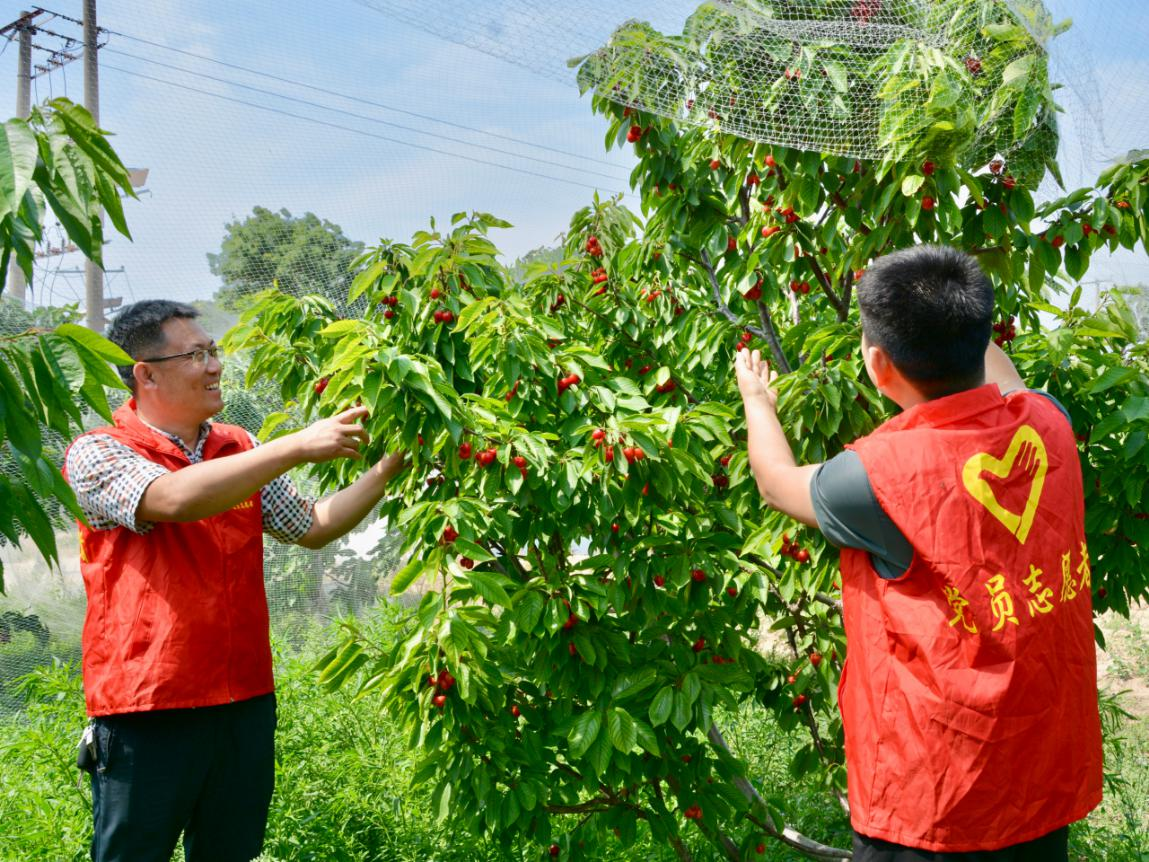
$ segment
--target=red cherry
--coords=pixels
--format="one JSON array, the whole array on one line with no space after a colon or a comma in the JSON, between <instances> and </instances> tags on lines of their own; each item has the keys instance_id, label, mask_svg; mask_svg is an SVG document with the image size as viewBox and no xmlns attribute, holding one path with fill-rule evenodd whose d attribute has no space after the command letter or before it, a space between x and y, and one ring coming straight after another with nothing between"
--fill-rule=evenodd
<instances>
[{"instance_id":1,"label":"red cherry","mask_svg":"<svg viewBox=\"0 0 1149 862\"><path fill-rule=\"evenodd\" d=\"M765 853L766 848L764 843L760 843L755 847L755 852L761 855Z\"/></svg>"},{"instance_id":2,"label":"red cherry","mask_svg":"<svg viewBox=\"0 0 1149 862\"><path fill-rule=\"evenodd\" d=\"M798 562L803 564L809 562L810 556L809 551L805 549L799 549L794 555L794 559Z\"/></svg>"},{"instance_id":3,"label":"red cherry","mask_svg":"<svg viewBox=\"0 0 1149 862\"><path fill-rule=\"evenodd\" d=\"M796 710L801 708L808 700L808 697L804 694L800 694L793 698L792 703L793 706Z\"/></svg>"},{"instance_id":4,"label":"red cherry","mask_svg":"<svg viewBox=\"0 0 1149 862\"><path fill-rule=\"evenodd\" d=\"M710 162L709 166L711 170L718 170L721 166L721 161L718 159L714 159Z\"/></svg>"},{"instance_id":5,"label":"red cherry","mask_svg":"<svg viewBox=\"0 0 1149 862\"><path fill-rule=\"evenodd\" d=\"M934 199L929 196L922 197L921 206L922 210L930 211L934 209L935 203Z\"/></svg>"},{"instance_id":6,"label":"red cherry","mask_svg":"<svg viewBox=\"0 0 1149 862\"><path fill-rule=\"evenodd\" d=\"M469 442L464 442L459 447L458 454L461 459L466 460L470 458L472 454L472 447Z\"/></svg>"},{"instance_id":7,"label":"red cherry","mask_svg":"<svg viewBox=\"0 0 1149 862\"><path fill-rule=\"evenodd\" d=\"M324 377L317 381L314 387L315 394L320 395L325 391L330 381L330 376Z\"/></svg>"},{"instance_id":8,"label":"red cherry","mask_svg":"<svg viewBox=\"0 0 1149 862\"><path fill-rule=\"evenodd\" d=\"M925 176L929 176L933 174L935 169L935 164L931 161L925 161L922 166L922 172Z\"/></svg>"},{"instance_id":9,"label":"red cherry","mask_svg":"<svg viewBox=\"0 0 1149 862\"><path fill-rule=\"evenodd\" d=\"M728 236L727 251L735 251L737 247L737 239L733 236Z\"/></svg>"},{"instance_id":10,"label":"red cherry","mask_svg":"<svg viewBox=\"0 0 1149 862\"><path fill-rule=\"evenodd\" d=\"M1051 242L1051 243L1054 248L1058 248L1062 246L1065 241L1063 235L1056 235Z\"/></svg>"},{"instance_id":11,"label":"red cherry","mask_svg":"<svg viewBox=\"0 0 1149 862\"><path fill-rule=\"evenodd\" d=\"M729 596L734 597L738 595L738 588L732 585L727 587L726 591Z\"/></svg>"},{"instance_id":12,"label":"red cherry","mask_svg":"<svg viewBox=\"0 0 1149 862\"><path fill-rule=\"evenodd\" d=\"M755 186L759 184L760 180L756 173L752 172L746 177L746 185L751 186Z\"/></svg>"},{"instance_id":13,"label":"red cherry","mask_svg":"<svg viewBox=\"0 0 1149 862\"><path fill-rule=\"evenodd\" d=\"M511 714L515 718L519 718L521 715L521 709L517 704L513 704L510 709Z\"/></svg>"},{"instance_id":14,"label":"red cherry","mask_svg":"<svg viewBox=\"0 0 1149 862\"><path fill-rule=\"evenodd\" d=\"M430 294L430 299L438 299L441 293L438 287L436 287L431 289Z\"/></svg>"},{"instance_id":15,"label":"red cherry","mask_svg":"<svg viewBox=\"0 0 1149 862\"><path fill-rule=\"evenodd\" d=\"M764 238L768 238L782 229L778 226L774 225L762 227L761 234Z\"/></svg>"},{"instance_id":16,"label":"red cherry","mask_svg":"<svg viewBox=\"0 0 1149 862\"><path fill-rule=\"evenodd\" d=\"M549 848L549 853L551 857L556 857L556 858L560 855L561 849L558 844L552 844Z\"/></svg>"},{"instance_id":17,"label":"red cherry","mask_svg":"<svg viewBox=\"0 0 1149 862\"><path fill-rule=\"evenodd\" d=\"M576 614L571 614L569 615L567 620L563 623L562 628L565 630L569 630L573 628L577 623L579 619Z\"/></svg>"},{"instance_id":18,"label":"red cherry","mask_svg":"<svg viewBox=\"0 0 1149 862\"><path fill-rule=\"evenodd\" d=\"M663 575L655 575L653 578L653 582L657 588L661 588L665 586L666 580Z\"/></svg>"},{"instance_id":19,"label":"red cherry","mask_svg":"<svg viewBox=\"0 0 1149 862\"><path fill-rule=\"evenodd\" d=\"M527 459L523 456L517 455L512 458L512 462L515 467L522 469L527 466Z\"/></svg>"},{"instance_id":20,"label":"red cherry","mask_svg":"<svg viewBox=\"0 0 1149 862\"><path fill-rule=\"evenodd\" d=\"M692 650L697 653L698 653L704 650L706 646L706 642L705 639L700 637L692 645Z\"/></svg>"},{"instance_id":21,"label":"red cherry","mask_svg":"<svg viewBox=\"0 0 1149 862\"><path fill-rule=\"evenodd\" d=\"M701 583L706 580L706 574L704 570L700 569L693 569L691 572L691 577L694 582Z\"/></svg>"},{"instance_id":22,"label":"red cherry","mask_svg":"<svg viewBox=\"0 0 1149 862\"><path fill-rule=\"evenodd\" d=\"M469 570L473 569L474 565L474 561L467 557L460 557L458 560L460 566L465 569Z\"/></svg>"},{"instance_id":23,"label":"red cherry","mask_svg":"<svg viewBox=\"0 0 1149 862\"><path fill-rule=\"evenodd\" d=\"M817 652L812 652L809 657L810 662L813 667L818 667L820 664L823 658L821 654Z\"/></svg>"},{"instance_id":24,"label":"red cherry","mask_svg":"<svg viewBox=\"0 0 1149 862\"><path fill-rule=\"evenodd\" d=\"M444 708L447 701L447 696L444 694L439 694L432 697L432 702L434 706L440 709Z\"/></svg>"},{"instance_id":25,"label":"red cherry","mask_svg":"<svg viewBox=\"0 0 1149 862\"><path fill-rule=\"evenodd\" d=\"M453 543L458 537L458 532L452 527L448 525L444 530L442 536L442 540L446 543Z\"/></svg>"},{"instance_id":26,"label":"red cherry","mask_svg":"<svg viewBox=\"0 0 1149 862\"><path fill-rule=\"evenodd\" d=\"M772 154L767 154L764 159L764 163L767 167L772 168L776 167L776 160Z\"/></svg>"}]
</instances>

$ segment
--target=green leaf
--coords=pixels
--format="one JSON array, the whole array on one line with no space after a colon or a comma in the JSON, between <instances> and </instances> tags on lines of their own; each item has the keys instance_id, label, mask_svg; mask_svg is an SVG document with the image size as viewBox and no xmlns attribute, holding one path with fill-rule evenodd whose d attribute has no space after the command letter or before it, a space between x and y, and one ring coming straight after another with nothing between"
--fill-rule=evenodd
<instances>
[{"instance_id":1,"label":"green leaf","mask_svg":"<svg viewBox=\"0 0 1149 862\"><path fill-rule=\"evenodd\" d=\"M1085 387L1085 392L1097 393L1125 383L1138 377L1138 373L1134 368L1120 367L1110 367L1099 377Z\"/></svg>"},{"instance_id":2,"label":"green leaf","mask_svg":"<svg viewBox=\"0 0 1149 862\"><path fill-rule=\"evenodd\" d=\"M652 725L656 727L660 726L666 722L670 716L674 703L675 690L672 686L666 685L657 693L650 706L648 714Z\"/></svg>"},{"instance_id":3,"label":"green leaf","mask_svg":"<svg viewBox=\"0 0 1149 862\"><path fill-rule=\"evenodd\" d=\"M684 730L691 721L692 714L691 705L686 696L682 691L674 692L673 705L670 716L671 723L680 731Z\"/></svg>"},{"instance_id":4,"label":"green leaf","mask_svg":"<svg viewBox=\"0 0 1149 862\"><path fill-rule=\"evenodd\" d=\"M628 753L635 748L637 741L636 729L632 717L623 708L615 707L608 715L607 728L611 743L621 753Z\"/></svg>"},{"instance_id":5,"label":"green leaf","mask_svg":"<svg viewBox=\"0 0 1149 862\"><path fill-rule=\"evenodd\" d=\"M16 118L5 122L0 133L0 194L5 204L5 209L0 213L0 217L19 210L21 202L32 183L32 179L36 166L38 151L36 136L25 120Z\"/></svg>"},{"instance_id":6,"label":"green leaf","mask_svg":"<svg viewBox=\"0 0 1149 862\"><path fill-rule=\"evenodd\" d=\"M393 578L390 588L391 595L398 595L406 591L422 574L425 568L430 568L430 561L417 556L413 556L408 562Z\"/></svg>"},{"instance_id":7,"label":"green leaf","mask_svg":"<svg viewBox=\"0 0 1149 862\"><path fill-rule=\"evenodd\" d=\"M901 191L904 196L909 197L913 196L921 189L925 182L925 176L917 174L910 174L903 179L901 186Z\"/></svg>"},{"instance_id":8,"label":"green leaf","mask_svg":"<svg viewBox=\"0 0 1149 862\"><path fill-rule=\"evenodd\" d=\"M85 327L75 324L66 323L60 325L53 330L54 334L80 345L93 354L116 366L132 366L136 361L117 345L100 335Z\"/></svg>"},{"instance_id":9,"label":"green leaf","mask_svg":"<svg viewBox=\"0 0 1149 862\"><path fill-rule=\"evenodd\" d=\"M696 702L701 692L701 681L696 673L690 672L683 677L681 685L681 691L688 705L691 706Z\"/></svg>"},{"instance_id":10,"label":"green leaf","mask_svg":"<svg viewBox=\"0 0 1149 862\"><path fill-rule=\"evenodd\" d=\"M1016 87L1024 86L1027 78L1036 58L1036 54L1026 54L1010 63L1002 73L1002 86L1007 87L1011 86Z\"/></svg>"},{"instance_id":11,"label":"green leaf","mask_svg":"<svg viewBox=\"0 0 1149 862\"><path fill-rule=\"evenodd\" d=\"M537 625L544 607L544 599L539 592L532 590L516 599L514 607L514 615L515 621L519 628L526 632L532 632Z\"/></svg>"},{"instance_id":12,"label":"green leaf","mask_svg":"<svg viewBox=\"0 0 1149 862\"><path fill-rule=\"evenodd\" d=\"M585 712L576 718L569 735L570 749L570 756L574 759L581 758L596 740L601 729L602 724L600 712L592 709Z\"/></svg>"},{"instance_id":13,"label":"green leaf","mask_svg":"<svg viewBox=\"0 0 1149 862\"><path fill-rule=\"evenodd\" d=\"M658 676L655 668L648 665L636 669L624 671L616 680L612 692L612 697L616 700L621 700L635 696L648 688L656 682Z\"/></svg>"},{"instance_id":14,"label":"green leaf","mask_svg":"<svg viewBox=\"0 0 1149 862\"><path fill-rule=\"evenodd\" d=\"M466 573L466 578L483 599L490 605L498 605L509 609L513 605L501 582L502 579L496 574L476 569Z\"/></svg>"}]
</instances>

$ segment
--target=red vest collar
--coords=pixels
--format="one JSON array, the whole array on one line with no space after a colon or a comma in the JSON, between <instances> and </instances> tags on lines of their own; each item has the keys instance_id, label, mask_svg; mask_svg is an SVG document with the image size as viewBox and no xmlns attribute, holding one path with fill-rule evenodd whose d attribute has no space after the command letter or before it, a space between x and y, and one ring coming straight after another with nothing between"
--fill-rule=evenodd
<instances>
[{"instance_id":1,"label":"red vest collar","mask_svg":"<svg viewBox=\"0 0 1149 862\"><path fill-rule=\"evenodd\" d=\"M957 423L1003 404L1004 397L996 383L989 383L982 386L918 404L885 422L875 433L886 433L918 427L933 427L938 428Z\"/></svg>"}]
</instances>

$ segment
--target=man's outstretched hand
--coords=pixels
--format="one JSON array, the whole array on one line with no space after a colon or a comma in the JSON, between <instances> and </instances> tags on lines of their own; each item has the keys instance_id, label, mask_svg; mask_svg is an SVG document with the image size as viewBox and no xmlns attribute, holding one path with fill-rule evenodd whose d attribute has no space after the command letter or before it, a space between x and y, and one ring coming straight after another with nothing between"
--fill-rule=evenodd
<instances>
[{"instance_id":1,"label":"man's outstretched hand","mask_svg":"<svg viewBox=\"0 0 1149 862\"><path fill-rule=\"evenodd\" d=\"M368 415L368 407L358 405L326 419L319 420L296 434L296 442L301 462L320 463L343 457L361 458L361 448L369 442L369 436L360 421Z\"/></svg>"},{"instance_id":2,"label":"man's outstretched hand","mask_svg":"<svg viewBox=\"0 0 1149 862\"><path fill-rule=\"evenodd\" d=\"M748 404L753 401L763 401L772 410L776 410L777 394L772 385L778 376L763 358L759 350L744 350L737 353L735 359L735 368L739 389L744 402Z\"/></svg>"}]
</instances>

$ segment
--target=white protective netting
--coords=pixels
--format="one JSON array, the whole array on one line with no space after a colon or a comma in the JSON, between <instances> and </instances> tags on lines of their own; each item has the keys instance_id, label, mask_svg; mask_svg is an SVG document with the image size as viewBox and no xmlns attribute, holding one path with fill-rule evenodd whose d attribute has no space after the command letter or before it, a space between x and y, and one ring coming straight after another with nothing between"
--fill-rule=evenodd
<instances>
[{"instance_id":1,"label":"white protective netting","mask_svg":"<svg viewBox=\"0 0 1149 862\"><path fill-rule=\"evenodd\" d=\"M670 117L773 143L878 156L882 106L867 73L899 39L942 53L962 69L988 42L975 23L942 15L953 4L920 0L717 0L701 8L697 0L461 3L456 0L357 0L341 9L341 25L325 35L316 10L254 0L225 23L226 14L136 0L101 0L101 24L109 29L102 62L103 120L129 164L151 166L150 192L127 208L133 243L114 237L107 249L107 295L133 300L159 297L199 303L207 331L219 338L236 316L218 301L221 282L209 269L206 254L219 252L227 223L246 218L256 206L319 214L344 226L349 237L368 243L383 235L405 242L431 215L481 208L533 231L525 242L509 231L494 238L513 258L554 239L595 188L606 194L625 190L630 156L601 149L603 124L576 95L579 69L605 95ZM1149 61L1144 50L1148 13L1140 4L1094 4L1081 0L1047 0L1048 16L1029 0L985 1L982 6L996 23L1003 9L1030 32L1033 47L1046 51L1059 105L1060 161L1068 188L1088 182L1113 158L1149 142ZM31 547L0 547L9 594L0 597L0 712L19 707L12 679L54 656L77 658L84 605L74 527L60 519L61 569L49 570ZM366 530L320 553L267 543L267 584L275 626L291 632L301 620L324 620L373 602L395 566L395 540L369 518ZM59 229L50 223L28 299L20 308L0 302L0 337L64 319L60 306L84 301L82 263ZM226 363L225 420L258 430L266 413L280 408L277 392L245 390L237 358ZM330 261L304 256L291 261L301 277L289 283L275 260L248 275L254 283L324 284ZM1090 270L1105 286L1149 281L1142 255ZM64 94L80 99L78 65L38 77L34 101ZM428 61L404 76L372 71L378 55ZM261 21L248 52L222 38L249 18ZM984 80L1003 73L1008 56L983 65ZM350 179L339 170L363 154L368 164ZM494 192L469 180L484 170L496 176ZM1050 26L1071 17L1074 25L1051 39ZM228 132L250 122L257 129L243 138ZM911 117L918 94L906 92L903 104ZM554 109L563 97L573 104L568 118ZM541 198L548 202L545 219L529 206ZM597 59L572 68L567 61L590 55ZM410 219L393 215L415 200ZM70 33L66 18L49 26ZM50 441L60 457L67 441ZM993 113L980 105L983 126ZM63 7L77 17L78 2Z\"/></svg>"},{"instance_id":2,"label":"white protective netting","mask_svg":"<svg viewBox=\"0 0 1149 862\"><path fill-rule=\"evenodd\" d=\"M580 84L618 102L691 124L706 125L751 140L865 158L882 158L897 142L918 131L930 90L919 85L894 92L878 74L898 58L908 67L945 58L933 73L968 78L975 84L976 139L990 134L1003 107L992 100L1004 71L1025 53L1039 53L1054 34L1054 21L1040 4L1026 0L973 3L963 0L710 0L698 6L636 3L623 6L605 1L570 4L557 16L553 4L519 0L494 5L443 0L414 3L407 0L357 0L364 5L549 76L570 77L577 68ZM986 29L1021 24L1030 38L1005 48ZM668 30L642 16L666 20L669 6L689 13L680 29Z\"/></svg>"}]
</instances>

